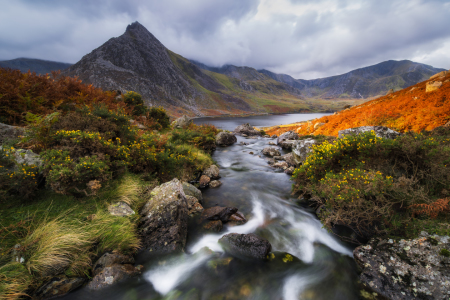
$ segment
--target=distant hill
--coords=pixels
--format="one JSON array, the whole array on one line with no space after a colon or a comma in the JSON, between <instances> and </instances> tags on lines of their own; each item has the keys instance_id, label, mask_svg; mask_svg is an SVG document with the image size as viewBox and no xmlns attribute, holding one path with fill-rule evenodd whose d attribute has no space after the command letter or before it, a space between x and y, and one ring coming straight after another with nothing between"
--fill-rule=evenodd
<instances>
[{"instance_id":1,"label":"distant hill","mask_svg":"<svg viewBox=\"0 0 450 300\"><path fill-rule=\"evenodd\" d=\"M331 115L310 121L296 124L284 125L265 130L269 134L280 134L289 130L293 130L302 135L311 134L320 134L338 136L338 131L349 128L364 126L386 126L401 132L413 131L418 132L425 130L430 130L443 125L450 126L450 72L443 72L433 79L428 79L415 85L361 104ZM436 90L431 90L426 88L434 85Z\"/></svg>"},{"instance_id":2,"label":"distant hill","mask_svg":"<svg viewBox=\"0 0 450 300\"><path fill-rule=\"evenodd\" d=\"M175 115L185 113L199 115L286 112L311 111L319 111L329 109L325 106L308 103L300 96L300 91L287 84L275 80L270 77L251 68L239 68L231 66L225 67L226 72L220 73L203 69L181 56L169 50L141 24L135 22L127 27L124 34L116 38L112 38L101 46L85 56L78 62L65 71L63 75L76 76L84 82L106 90L135 91L141 94L148 105L162 105Z\"/></svg>"},{"instance_id":3,"label":"distant hill","mask_svg":"<svg viewBox=\"0 0 450 300\"><path fill-rule=\"evenodd\" d=\"M38 74L42 74L51 73L52 71L63 70L69 68L73 64L45 60L26 58L18 58L16 59L0 61L0 67L4 68L17 69L24 73L28 72L29 70Z\"/></svg>"},{"instance_id":4,"label":"distant hill","mask_svg":"<svg viewBox=\"0 0 450 300\"><path fill-rule=\"evenodd\" d=\"M273 79L287 84L302 91L302 95L308 98L331 98L335 99L340 98L366 98L384 95L391 89L397 91L427 79L432 75L444 70L446 70L406 60L399 61L389 60L375 65L357 69L341 75L317 79L309 80L295 79L288 75L274 73L267 70L259 70L259 72L271 77Z\"/></svg>"}]
</instances>

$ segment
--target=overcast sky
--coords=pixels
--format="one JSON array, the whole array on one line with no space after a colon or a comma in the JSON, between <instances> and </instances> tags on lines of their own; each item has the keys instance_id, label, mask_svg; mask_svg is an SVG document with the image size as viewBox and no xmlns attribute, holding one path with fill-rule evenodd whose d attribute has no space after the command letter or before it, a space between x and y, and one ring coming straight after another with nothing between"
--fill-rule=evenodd
<instances>
[{"instance_id":1,"label":"overcast sky","mask_svg":"<svg viewBox=\"0 0 450 300\"><path fill-rule=\"evenodd\" d=\"M0 0L0 60L27 57L74 63L109 39L123 34L128 24L138 20L169 49L187 58L194 59L212 66L227 64L242 65L288 74L295 78L310 79L340 74L391 59L398 60L406 59L446 69L450 69L450 0L230 0Z\"/></svg>"}]
</instances>

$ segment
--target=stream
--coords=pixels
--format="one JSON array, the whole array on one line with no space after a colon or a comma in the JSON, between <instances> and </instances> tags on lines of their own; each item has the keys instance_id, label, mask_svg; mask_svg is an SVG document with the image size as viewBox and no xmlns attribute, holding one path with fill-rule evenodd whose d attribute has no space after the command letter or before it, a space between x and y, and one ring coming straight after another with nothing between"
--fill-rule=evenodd
<instances>
[{"instance_id":1,"label":"stream","mask_svg":"<svg viewBox=\"0 0 450 300\"><path fill-rule=\"evenodd\" d=\"M237 143L228 147L218 147L212 156L220 169L222 186L203 190L203 207L222 206L235 206L246 216L248 222L238 226L224 226L222 232L213 234L196 230L193 224L189 229L185 254L155 257L138 255L136 263L144 265L145 269L141 276L127 280L101 291L91 291L83 288L67 296L63 299L112 299L116 300L153 299L257 299L266 300L320 299L327 300L338 299L347 300L358 299L356 284L356 269L351 249L326 230L322 226L310 208L295 205L296 198L291 195L292 182L288 175L269 166L266 158L260 152L273 140L268 138L248 139L237 136ZM228 233L253 233L268 240L272 246L272 254L270 260L261 262L240 259L227 255L218 243L219 238ZM270 126L269 116L262 117L230 118L204 118L195 120L196 124L208 123L231 131L237 126L247 122L255 126ZM296 121L316 118L318 114L297 114ZM259 123L258 118L266 118ZM241 145L242 141L249 145Z\"/></svg>"}]
</instances>

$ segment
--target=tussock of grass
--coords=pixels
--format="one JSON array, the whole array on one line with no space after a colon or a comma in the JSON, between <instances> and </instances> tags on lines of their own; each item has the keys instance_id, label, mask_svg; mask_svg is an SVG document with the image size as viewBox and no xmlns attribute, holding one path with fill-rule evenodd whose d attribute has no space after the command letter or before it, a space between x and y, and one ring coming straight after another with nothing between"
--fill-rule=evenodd
<instances>
[{"instance_id":1,"label":"tussock of grass","mask_svg":"<svg viewBox=\"0 0 450 300\"><path fill-rule=\"evenodd\" d=\"M123 178L120 184L116 190L117 197L118 201L124 202L131 206L135 204L139 201L139 195L141 188L139 182L139 178L130 174L126 174Z\"/></svg>"},{"instance_id":2,"label":"tussock of grass","mask_svg":"<svg viewBox=\"0 0 450 300\"><path fill-rule=\"evenodd\" d=\"M73 261L78 261L80 255L87 252L91 245L91 238L88 233L84 231L82 226L78 226L66 223L64 219L66 216L61 217L50 221L45 221L40 225L24 239L23 244L25 251L26 267L30 272L37 273L44 277L56 275L63 272ZM89 259L81 264L85 265L91 264Z\"/></svg>"},{"instance_id":3,"label":"tussock of grass","mask_svg":"<svg viewBox=\"0 0 450 300\"><path fill-rule=\"evenodd\" d=\"M27 288L31 281L31 277L27 270L21 263L13 262L14 263L9 263L0 267L0 299L5 300L13 300L21 298L19 297L27 296L24 292Z\"/></svg>"}]
</instances>

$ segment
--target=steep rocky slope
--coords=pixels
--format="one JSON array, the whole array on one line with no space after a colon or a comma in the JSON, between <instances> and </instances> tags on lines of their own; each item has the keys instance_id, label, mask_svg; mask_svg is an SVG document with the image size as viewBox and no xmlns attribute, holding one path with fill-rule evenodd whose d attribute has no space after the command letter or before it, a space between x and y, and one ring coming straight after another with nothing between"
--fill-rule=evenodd
<instances>
[{"instance_id":1,"label":"steep rocky slope","mask_svg":"<svg viewBox=\"0 0 450 300\"><path fill-rule=\"evenodd\" d=\"M286 111L297 111L308 107L301 101L300 92L286 84L278 82L254 70L263 80L253 80L249 78L224 77L220 74L201 69L183 57L169 50L144 27L137 22L128 26L124 34L116 38L111 39L101 46L85 56L78 62L67 70L64 75L76 76L84 82L108 90L135 91L141 94L148 105L162 105L175 114L188 113L198 115L211 115L229 113L265 113L274 111L268 104L276 103L283 97L289 98L289 104Z\"/></svg>"},{"instance_id":2,"label":"steep rocky slope","mask_svg":"<svg viewBox=\"0 0 450 300\"><path fill-rule=\"evenodd\" d=\"M17 69L24 73L28 72L29 70L38 74L44 74L49 73L53 71L62 70L69 68L73 64L45 60L26 58L18 58L10 60L0 61L0 67L4 68Z\"/></svg>"},{"instance_id":3,"label":"steep rocky slope","mask_svg":"<svg viewBox=\"0 0 450 300\"><path fill-rule=\"evenodd\" d=\"M384 95L391 89L397 91L427 79L434 74L444 70L426 65L407 60L399 61L390 60L375 65L357 69L341 75L311 80L295 79L288 75L274 73L267 70L260 70L258 71L278 81L285 83L302 91L303 95L307 97L330 98L366 98Z\"/></svg>"}]
</instances>

